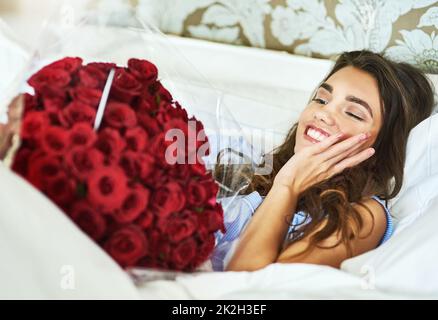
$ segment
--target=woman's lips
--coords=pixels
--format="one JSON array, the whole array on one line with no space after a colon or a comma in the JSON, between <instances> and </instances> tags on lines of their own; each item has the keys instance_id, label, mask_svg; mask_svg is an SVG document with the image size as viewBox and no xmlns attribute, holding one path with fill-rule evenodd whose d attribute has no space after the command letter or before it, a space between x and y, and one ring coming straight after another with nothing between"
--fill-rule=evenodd
<instances>
[{"instance_id":1,"label":"woman's lips","mask_svg":"<svg viewBox=\"0 0 438 320\"><path fill-rule=\"evenodd\" d=\"M313 143L317 143L322 141L331 135L327 132L322 129L312 125L308 125L310 126L307 126L304 132L304 138L309 141ZM310 135L309 133L310 130Z\"/></svg>"},{"instance_id":2,"label":"woman's lips","mask_svg":"<svg viewBox=\"0 0 438 320\"><path fill-rule=\"evenodd\" d=\"M304 138L309 141L313 143L316 143L321 142L317 140L312 138L313 137L308 136L305 132L304 134Z\"/></svg>"}]
</instances>

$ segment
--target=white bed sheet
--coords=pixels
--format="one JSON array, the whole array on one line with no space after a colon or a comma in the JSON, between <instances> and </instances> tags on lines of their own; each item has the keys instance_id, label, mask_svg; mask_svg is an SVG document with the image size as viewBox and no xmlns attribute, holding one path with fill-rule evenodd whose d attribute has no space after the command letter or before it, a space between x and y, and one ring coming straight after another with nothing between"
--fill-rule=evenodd
<instances>
[{"instance_id":1,"label":"white bed sheet","mask_svg":"<svg viewBox=\"0 0 438 320\"><path fill-rule=\"evenodd\" d=\"M177 277L175 281L154 281L146 283L139 288L141 297L145 299L269 299L396 299L416 299L423 298L427 299L434 298L429 295L423 297L418 294L391 292L386 292L376 287L368 273L364 272L363 276L356 276L331 267L307 264L274 264L255 272L217 272Z\"/></svg>"}]
</instances>

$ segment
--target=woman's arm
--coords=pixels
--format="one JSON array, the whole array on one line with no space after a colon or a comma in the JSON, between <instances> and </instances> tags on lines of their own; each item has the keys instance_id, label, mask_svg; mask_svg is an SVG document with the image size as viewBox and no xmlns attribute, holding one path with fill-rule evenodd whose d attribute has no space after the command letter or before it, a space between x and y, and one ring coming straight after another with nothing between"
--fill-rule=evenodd
<instances>
[{"instance_id":1,"label":"woman's arm","mask_svg":"<svg viewBox=\"0 0 438 320\"><path fill-rule=\"evenodd\" d=\"M298 196L302 192L313 185L343 171L347 167L354 166L370 157L374 151L371 147L361 151L360 148L370 135L366 134L358 135L337 143L342 138L342 134L331 136L320 142L306 148L295 154L288 160L275 177L272 188L263 202L257 210L242 235L235 253L228 264L225 270L234 271L251 271L260 269L277 260L288 228L287 218L295 212Z\"/></svg>"},{"instance_id":2,"label":"woman's arm","mask_svg":"<svg viewBox=\"0 0 438 320\"><path fill-rule=\"evenodd\" d=\"M276 261L281 249L289 224L286 218L294 212L296 207L297 195L289 188L278 186L274 186L267 195L265 199L256 211L253 217L242 235L235 253L226 268L226 270L239 271L245 270L250 271L256 270Z\"/></svg>"}]
</instances>

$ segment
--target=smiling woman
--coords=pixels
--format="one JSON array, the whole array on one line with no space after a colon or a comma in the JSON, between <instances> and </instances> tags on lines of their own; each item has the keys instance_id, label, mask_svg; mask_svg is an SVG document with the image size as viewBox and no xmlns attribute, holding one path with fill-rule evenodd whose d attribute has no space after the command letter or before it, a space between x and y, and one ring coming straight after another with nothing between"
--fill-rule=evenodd
<instances>
[{"instance_id":1,"label":"smiling woman","mask_svg":"<svg viewBox=\"0 0 438 320\"><path fill-rule=\"evenodd\" d=\"M379 89L376 79L366 72L360 69L350 66L341 69L320 85L308 106L304 110L301 115L298 124L295 148L295 152L297 152L310 143L316 143L334 134L343 133L345 137L350 137L363 132L369 132L370 136L368 140L368 145L372 145L380 129L382 122L383 107L380 98Z\"/></svg>"},{"instance_id":2,"label":"smiling woman","mask_svg":"<svg viewBox=\"0 0 438 320\"><path fill-rule=\"evenodd\" d=\"M291 128L283 144L266 155L262 166L269 166L272 170L268 175L255 175L241 200L248 204L228 226L227 234L217 236L217 248L212 260L214 269L241 270L256 270L275 262L297 262L322 264L337 267L346 259L373 249L388 239L392 233L392 222L390 213L384 201L396 197L402 185L407 139L411 129L431 114L434 103L433 88L423 73L410 65L391 61L378 54L363 50L343 53L337 60L333 68L317 88L296 123Z\"/></svg>"}]
</instances>

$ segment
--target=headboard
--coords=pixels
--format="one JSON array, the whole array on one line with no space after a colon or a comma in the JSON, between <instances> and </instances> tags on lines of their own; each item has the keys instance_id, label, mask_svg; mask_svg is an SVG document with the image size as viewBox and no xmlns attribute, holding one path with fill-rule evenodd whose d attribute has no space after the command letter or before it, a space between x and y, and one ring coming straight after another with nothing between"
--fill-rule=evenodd
<instances>
[{"instance_id":1,"label":"headboard","mask_svg":"<svg viewBox=\"0 0 438 320\"><path fill-rule=\"evenodd\" d=\"M372 0L200 0L181 1L166 0L136 0L137 12L145 18L158 24L162 31L186 37L199 38L238 45L252 46L285 51L296 54L319 58L333 59L343 51L366 49L384 54L395 61L404 61L415 65L429 73L438 73L438 36L436 32L438 25L438 0L390 0L386 1Z\"/></svg>"}]
</instances>

